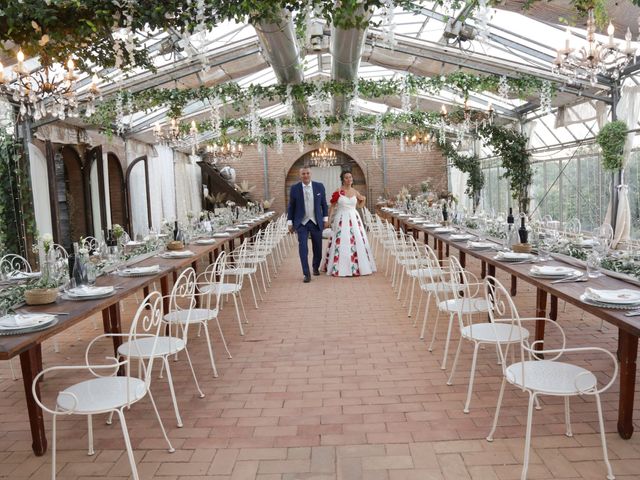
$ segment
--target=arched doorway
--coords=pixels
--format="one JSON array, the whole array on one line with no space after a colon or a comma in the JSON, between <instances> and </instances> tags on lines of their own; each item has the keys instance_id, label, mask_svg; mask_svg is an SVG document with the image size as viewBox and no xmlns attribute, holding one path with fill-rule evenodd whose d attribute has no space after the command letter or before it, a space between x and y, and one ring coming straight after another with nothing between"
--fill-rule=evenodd
<instances>
[{"instance_id":1,"label":"arched doorway","mask_svg":"<svg viewBox=\"0 0 640 480\"><path fill-rule=\"evenodd\" d=\"M126 209L125 194L125 183L123 171L120 161L116 155L112 153L107 153L108 169L108 177L111 220L111 224L119 224L129 232L131 232L129 221Z\"/></svg>"},{"instance_id":2,"label":"arched doorway","mask_svg":"<svg viewBox=\"0 0 640 480\"><path fill-rule=\"evenodd\" d=\"M61 147L59 151L54 154L55 176L55 182L57 194L57 207L60 236L58 241L66 248L70 248L72 243L82 236L87 236L91 231L88 225L88 214L86 206L86 196L82 161L80 155L73 147L65 145Z\"/></svg>"},{"instance_id":3,"label":"arched doorway","mask_svg":"<svg viewBox=\"0 0 640 480\"><path fill-rule=\"evenodd\" d=\"M285 181L285 196L286 204L288 204L288 198L291 186L299 181L299 169L305 165L310 166L312 173L312 180L322 182L325 186L328 202L332 194L340 185L340 181L339 177L342 170L347 170L352 173L354 180L354 187L364 195L367 193L367 188L366 177L360 165L349 155L341 151L334 149L336 153L336 160L333 167L314 167L311 158L311 154L316 150L311 150L304 154L293 163L287 174Z\"/></svg>"}]
</instances>

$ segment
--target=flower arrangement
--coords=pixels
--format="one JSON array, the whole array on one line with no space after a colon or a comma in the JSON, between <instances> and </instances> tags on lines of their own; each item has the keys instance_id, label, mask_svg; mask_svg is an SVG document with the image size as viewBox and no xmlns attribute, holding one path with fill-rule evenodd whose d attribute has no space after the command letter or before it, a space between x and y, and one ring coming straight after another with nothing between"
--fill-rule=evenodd
<instances>
[{"instance_id":1,"label":"flower arrangement","mask_svg":"<svg viewBox=\"0 0 640 480\"><path fill-rule=\"evenodd\" d=\"M229 200L225 203L227 207L231 208L236 206L236 203L230 200Z\"/></svg>"},{"instance_id":2,"label":"flower arrangement","mask_svg":"<svg viewBox=\"0 0 640 480\"><path fill-rule=\"evenodd\" d=\"M40 237L43 246L44 254L48 254L53 245L53 238L52 234L48 233L45 234Z\"/></svg>"},{"instance_id":3,"label":"flower arrangement","mask_svg":"<svg viewBox=\"0 0 640 480\"><path fill-rule=\"evenodd\" d=\"M264 209L268 209L272 206L275 199L276 198L272 198L267 200L268 199L263 200L262 205Z\"/></svg>"},{"instance_id":4,"label":"flower arrangement","mask_svg":"<svg viewBox=\"0 0 640 480\"><path fill-rule=\"evenodd\" d=\"M122 226L118 224L113 224L112 226L113 234L116 240L119 240L125 232Z\"/></svg>"}]
</instances>

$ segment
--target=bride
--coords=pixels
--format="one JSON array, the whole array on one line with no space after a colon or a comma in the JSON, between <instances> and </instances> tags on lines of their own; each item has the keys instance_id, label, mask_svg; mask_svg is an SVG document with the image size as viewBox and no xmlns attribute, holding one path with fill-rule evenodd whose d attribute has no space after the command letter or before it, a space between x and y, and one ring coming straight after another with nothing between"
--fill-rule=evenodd
<instances>
[{"instance_id":1,"label":"bride","mask_svg":"<svg viewBox=\"0 0 640 480\"><path fill-rule=\"evenodd\" d=\"M364 206L366 199L353 186L353 177L350 171L343 171L340 176L342 187L332 195L329 213L329 221L332 227L332 233L323 267L328 275L344 277L353 276L368 275L376 271L374 260L362 220L356 208Z\"/></svg>"}]
</instances>

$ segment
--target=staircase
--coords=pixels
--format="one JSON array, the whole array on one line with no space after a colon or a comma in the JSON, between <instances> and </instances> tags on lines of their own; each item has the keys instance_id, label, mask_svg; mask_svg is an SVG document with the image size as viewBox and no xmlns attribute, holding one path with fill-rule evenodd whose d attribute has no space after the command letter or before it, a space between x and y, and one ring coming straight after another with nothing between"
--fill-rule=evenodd
<instances>
[{"instance_id":1,"label":"staircase","mask_svg":"<svg viewBox=\"0 0 640 480\"><path fill-rule=\"evenodd\" d=\"M241 206L246 205L248 199L246 198L237 191L232 184L221 175L217 168L208 163L201 161L197 163L201 167L202 184L207 186L210 196L212 197L219 193L225 193L226 195L224 202L228 201L232 201ZM209 200L203 197L202 202L203 209L208 210L212 210L216 206Z\"/></svg>"}]
</instances>

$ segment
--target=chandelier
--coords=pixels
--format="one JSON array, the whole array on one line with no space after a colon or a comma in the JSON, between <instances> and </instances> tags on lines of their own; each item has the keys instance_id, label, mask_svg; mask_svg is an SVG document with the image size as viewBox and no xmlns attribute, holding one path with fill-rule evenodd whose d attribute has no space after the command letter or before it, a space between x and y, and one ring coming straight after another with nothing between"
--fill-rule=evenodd
<instances>
[{"instance_id":1,"label":"chandelier","mask_svg":"<svg viewBox=\"0 0 640 480\"><path fill-rule=\"evenodd\" d=\"M337 160L337 156L335 151L328 148L325 144L310 154L311 160L311 164L316 167L325 168L334 166Z\"/></svg>"},{"instance_id":2,"label":"chandelier","mask_svg":"<svg viewBox=\"0 0 640 480\"><path fill-rule=\"evenodd\" d=\"M636 49L631 46L632 35L629 28L626 29L624 49L621 44L616 44L614 40L614 26L610 23L607 30L608 40L606 44L602 44L596 40L595 35L596 28L594 14L594 9L588 11L586 44L576 50L571 47L571 30L567 27L564 48L557 48L557 55L551 72L575 79L588 79L594 87L597 83L597 75L605 75L617 79L631 61L635 59Z\"/></svg>"},{"instance_id":3,"label":"chandelier","mask_svg":"<svg viewBox=\"0 0 640 480\"><path fill-rule=\"evenodd\" d=\"M436 136L431 134L430 132L416 132L410 136L408 135L401 136L400 141L400 151L405 152L407 151L420 153L432 150L436 144Z\"/></svg>"},{"instance_id":4,"label":"chandelier","mask_svg":"<svg viewBox=\"0 0 640 480\"><path fill-rule=\"evenodd\" d=\"M153 127L153 133L157 142L173 148L183 148L191 145L192 149L192 154L195 155L198 143L198 130L195 121L191 122L188 134L183 133L183 129L176 119L172 118L169 125L165 128L162 127L159 122L156 122Z\"/></svg>"},{"instance_id":5,"label":"chandelier","mask_svg":"<svg viewBox=\"0 0 640 480\"><path fill-rule=\"evenodd\" d=\"M207 145L202 155L204 161L214 165L219 162L226 163L230 163L235 161L242 157L243 153L243 145L232 141L223 142L223 140L221 144L216 143Z\"/></svg>"},{"instance_id":6,"label":"chandelier","mask_svg":"<svg viewBox=\"0 0 640 480\"><path fill-rule=\"evenodd\" d=\"M3 66L0 62L0 92L8 96L19 105L19 113L22 118L31 117L36 121L49 115L56 117L62 121L67 117L78 117L80 113L79 105L85 106L85 115L90 116L95 112L95 101L100 95L97 75L93 75L86 98L80 101L75 90L77 78L73 59L69 58L65 69L62 65L50 62L45 56L40 58L41 67L31 72L25 67L25 56L21 49L17 54L17 63L14 67L12 72L5 78Z\"/></svg>"}]
</instances>

